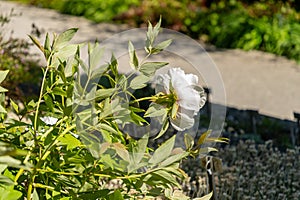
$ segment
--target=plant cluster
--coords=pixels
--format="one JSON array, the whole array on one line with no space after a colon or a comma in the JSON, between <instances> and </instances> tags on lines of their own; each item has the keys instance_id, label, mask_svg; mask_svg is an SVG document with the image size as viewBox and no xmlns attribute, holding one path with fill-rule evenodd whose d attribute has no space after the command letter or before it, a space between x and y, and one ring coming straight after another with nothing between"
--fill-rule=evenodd
<instances>
[{"instance_id":1,"label":"plant cluster","mask_svg":"<svg viewBox=\"0 0 300 200\"><path fill-rule=\"evenodd\" d=\"M182 193L180 181L186 177L186 173L180 168L180 162L190 156L196 156L217 150L213 148L200 148L203 143L209 141L226 141L218 138L207 140L209 133L203 134L194 145L194 139L189 134L185 134L185 147L173 149L176 135L173 135L155 148L148 146L151 140L149 126L152 120L157 120L161 126L159 132L154 135L155 139L164 135L170 124L177 130L184 130L192 126L194 122L194 116L204 104L205 99L202 88L197 85L197 76L190 74L186 74L180 69L171 69L166 75L155 76L156 70L168 64L164 62L149 62L148 57L154 56L170 45L171 40L167 40L157 44L155 40L159 32L160 22L155 26L149 24L145 46L146 57L140 62L133 44L129 41L128 50L130 64L134 72L127 75L118 73L118 62L113 54L109 63L100 64L104 49L98 43L88 44L88 60L86 64L79 56L84 44L71 44L70 41L78 29L70 29L58 35L54 34L51 40L47 34L43 45L35 37L31 36L32 41L43 53L48 64L43 68L43 77L39 96L37 100L33 100L20 106L11 100L11 108L10 112L14 112L15 118L7 117L5 106L1 106L0 153L0 185L1 199L9 200L22 198L35 199L149 199L157 197L169 199L191 199ZM132 91L146 87L153 79L156 84L156 95L136 98ZM132 129L125 131L124 127L129 124L144 127L146 131L138 133L140 137L132 137ZM146 100L150 101L149 107L145 109L141 108L139 103ZM103 77L110 82L110 88L98 81ZM0 83L7 75L8 71L0 71ZM182 96L180 89L186 91L186 98L177 98ZM208 199L213 195L209 192L202 200ZM1 87L2 94L7 90Z\"/></svg>"},{"instance_id":2,"label":"plant cluster","mask_svg":"<svg viewBox=\"0 0 300 200\"><path fill-rule=\"evenodd\" d=\"M234 1L227 3L223 1L218 2L220 3L212 4L209 10L200 12L197 13L195 18L190 21L189 30L192 35L197 36L219 47L226 48L240 48L246 50L250 50L255 49L273 53L277 55L281 55L299 61L300 38L299 35L300 28L299 23L299 14L287 4L279 3L274 5L271 3L265 3L257 2L246 7L241 3Z\"/></svg>"}]
</instances>

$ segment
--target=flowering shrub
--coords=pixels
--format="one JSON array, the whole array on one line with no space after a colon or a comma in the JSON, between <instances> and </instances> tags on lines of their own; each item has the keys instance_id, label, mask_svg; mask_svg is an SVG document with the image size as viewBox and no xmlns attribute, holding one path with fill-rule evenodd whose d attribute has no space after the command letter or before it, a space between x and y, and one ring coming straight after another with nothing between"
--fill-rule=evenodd
<instances>
[{"instance_id":1,"label":"flowering shrub","mask_svg":"<svg viewBox=\"0 0 300 200\"><path fill-rule=\"evenodd\" d=\"M104 50L98 43L88 45L88 60L86 64L79 56L84 44L69 44L77 29L70 29L51 38L47 35L43 45L31 35L32 40L43 53L48 64L43 69L43 78L38 101L33 100L20 106L13 101L8 109L9 113L14 113L15 117L7 117L7 112L3 104L0 108L1 115L0 144L0 185L1 199L120 199L146 199L158 197L170 199L190 199L181 192L179 181L185 178L186 174L180 167L180 161L188 157L207 153L216 149L210 148L200 148L209 134L203 134L195 145L192 136L185 135L185 148L178 148L174 149L175 135L159 145L156 149L149 146L150 139L150 131L141 133L139 138L132 138L129 130L125 131L124 127L129 124L147 127L156 118L162 127L155 137L161 137L167 130L170 123L176 130L183 130L192 126L194 122L194 116L204 104L205 100L202 88L197 85L197 76L190 74L186 74L179 68L169 70L168 74L155 76L155 71L169 64L164 62L151 62L146 59L160 52L170 45L171 39L157 44L155 40L159 32L160 22L155 26L149 25L145 48L147 56L141 62L138 58L133 44L129 42L128 52L133 73L126 75L119 73L117 59L112 55L110 62L103 65L99 64ZM136 98L131 91L146 87L152 80L156 85L156 95ZM140 106L141 101L151 101L149 107L145 109ZM8 71L1 71L0 76L0 83L6 76ZM110 87L100 81L104 76L109 82ZM200 199L210 199L211 193ZM0 88L2 93L7 90ZM221 139L215 138L217 142Z\"/></svg>"}]
</instances>

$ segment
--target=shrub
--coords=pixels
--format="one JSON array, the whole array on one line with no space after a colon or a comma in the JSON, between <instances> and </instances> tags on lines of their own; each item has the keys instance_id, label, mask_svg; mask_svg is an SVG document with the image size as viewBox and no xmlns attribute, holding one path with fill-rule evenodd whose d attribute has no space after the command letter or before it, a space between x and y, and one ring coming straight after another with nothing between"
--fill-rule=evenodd
<instances>
[{"instance_id":1,"label":"shrub","mask_svg":"<svg viewBox=\"0 0 300 200\"><path fill-rule=\"evenodd\" d=\"M140 138L134 139L131 135L133 130L124 131L123 127L127 124L135 124L139 126L146 126L149 120L156 118L162 125L159 133L154 137L160 137L165 134L169 125L173 126L176 130L183 130L191 126L191 120L203 105L204 98L202 89L193 85L196 79L193 75L185 75L181 69L172 69L168 74L160 75L157 81L159 92L155 95L138 99L130 92L129 88L134 89L145 88L154 75L155 71L168 63L162 62L139 61L133 44L129 41L128 50L130 63L135 72L127 76L118 72L118 62L112 54L111 62L98 66L104 49L97 43L88 45L88 63L83 62L80 57L80 50L83 45L68 44L78 29L70 29L52 38L52 42L47 35L43 46L36 38L31 36L32 40L43 53L48 64L43 70L43 77L38 100L33 100L20 107L11 100L11 106L18 119L2 118L0 133L0 191L5 199L16 199L20 198L35 199L43 198L48 199L141 199L158 197L173 199L190 199L180 191L179 180L185 178L185 173L179 166L180 161L190 156L195 156L215 150L210 148L200 149L209 133L203 134L195 146L192 138L187 134L185 138L186 147L174 149L175 135L163 142L155 149L148 145L150 141L149 132L142 134ZM170 44L170 39L158 44L154 43L160 27L160 22L155 26L149 25L145 48L146 58L160 52ZM179 109L182 105L177 102L177 90L184 85L192 96L186 99L193 108ZM147 110L143 110L138 106L140 101L148 100L152 102ZM97 81L103 76L107 76L111 87L107 88ZM188 117L189 123L176 123L182 117ZM6 77L7 71L1 71L0 76L0 82ZM173 87L165 87L174 82L183 81ZM213 138L209 141L223 141L223 139ZM204 199L209 199L213 194L209 193Z\"/></svg>"}]
</instances>

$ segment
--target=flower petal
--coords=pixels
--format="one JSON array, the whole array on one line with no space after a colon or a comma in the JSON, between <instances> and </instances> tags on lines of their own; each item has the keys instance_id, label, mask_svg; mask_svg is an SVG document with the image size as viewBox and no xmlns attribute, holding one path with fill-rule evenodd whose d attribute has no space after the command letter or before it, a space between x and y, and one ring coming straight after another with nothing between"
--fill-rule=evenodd
<instances>
[{"instance_id":1,"label":"flower petal","mask_svg":"<svg viewBox=\"0 0 300 200\"><path fill-rule=\"evenodd\" d=\"M163 93L168 94L170 93L169 89L170 81L170 76L167 74L163 74L165 75L158 75L156 78L155 85L156 83L155 90L156 88L156 93L163 92Z\"/></svg>"},{"instance_id":2,"label":"flower petal","mask_svg":"<svg viewBox=\"0 0 300 200\"><path fill-rule=\"evenodd\" d=\"M183 131L192 127L193 127L194 123L194 118L187 115L183 113L178 112L176 118L174 119L170 118L171 125L175 128L173 129L175 129L179 131Z\"/></svg>"}]
</instances>

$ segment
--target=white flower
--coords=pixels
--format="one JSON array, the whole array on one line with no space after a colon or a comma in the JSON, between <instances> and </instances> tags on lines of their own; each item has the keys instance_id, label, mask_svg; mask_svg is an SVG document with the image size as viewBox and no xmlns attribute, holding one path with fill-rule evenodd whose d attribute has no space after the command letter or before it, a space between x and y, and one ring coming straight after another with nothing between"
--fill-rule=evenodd
<instances>
[{"instance_id":1,"label":"white flower","mask_svg":"<svg viewBox=\"0 0 300 200\"><path fill-rule=\"evenodd\" d=\"M40 118L44 123L48 125L52 125L57 124L55 123L59 120L57 118L49 116L45 116Z\"/></svg>"},{"instance_id":2,"label":"white flower","mask_svg":"<svg viewBox=\"0 0 300 200\"><path fill-rule=\"evenodd\" d=\"M171 114L170 121L172 125L176 130L181 131L190 128L194 125L194 117L204 105L206 100L205 96L204 91L198 84L198 77L193 74L185 74L183 70L179 68L171 68L167 74L159 75L156 78L156 92L165 94L167 98L173 99L172 105L170 106L175 107L176 112L175 115Z\"/></svg>"}]
</instances>

